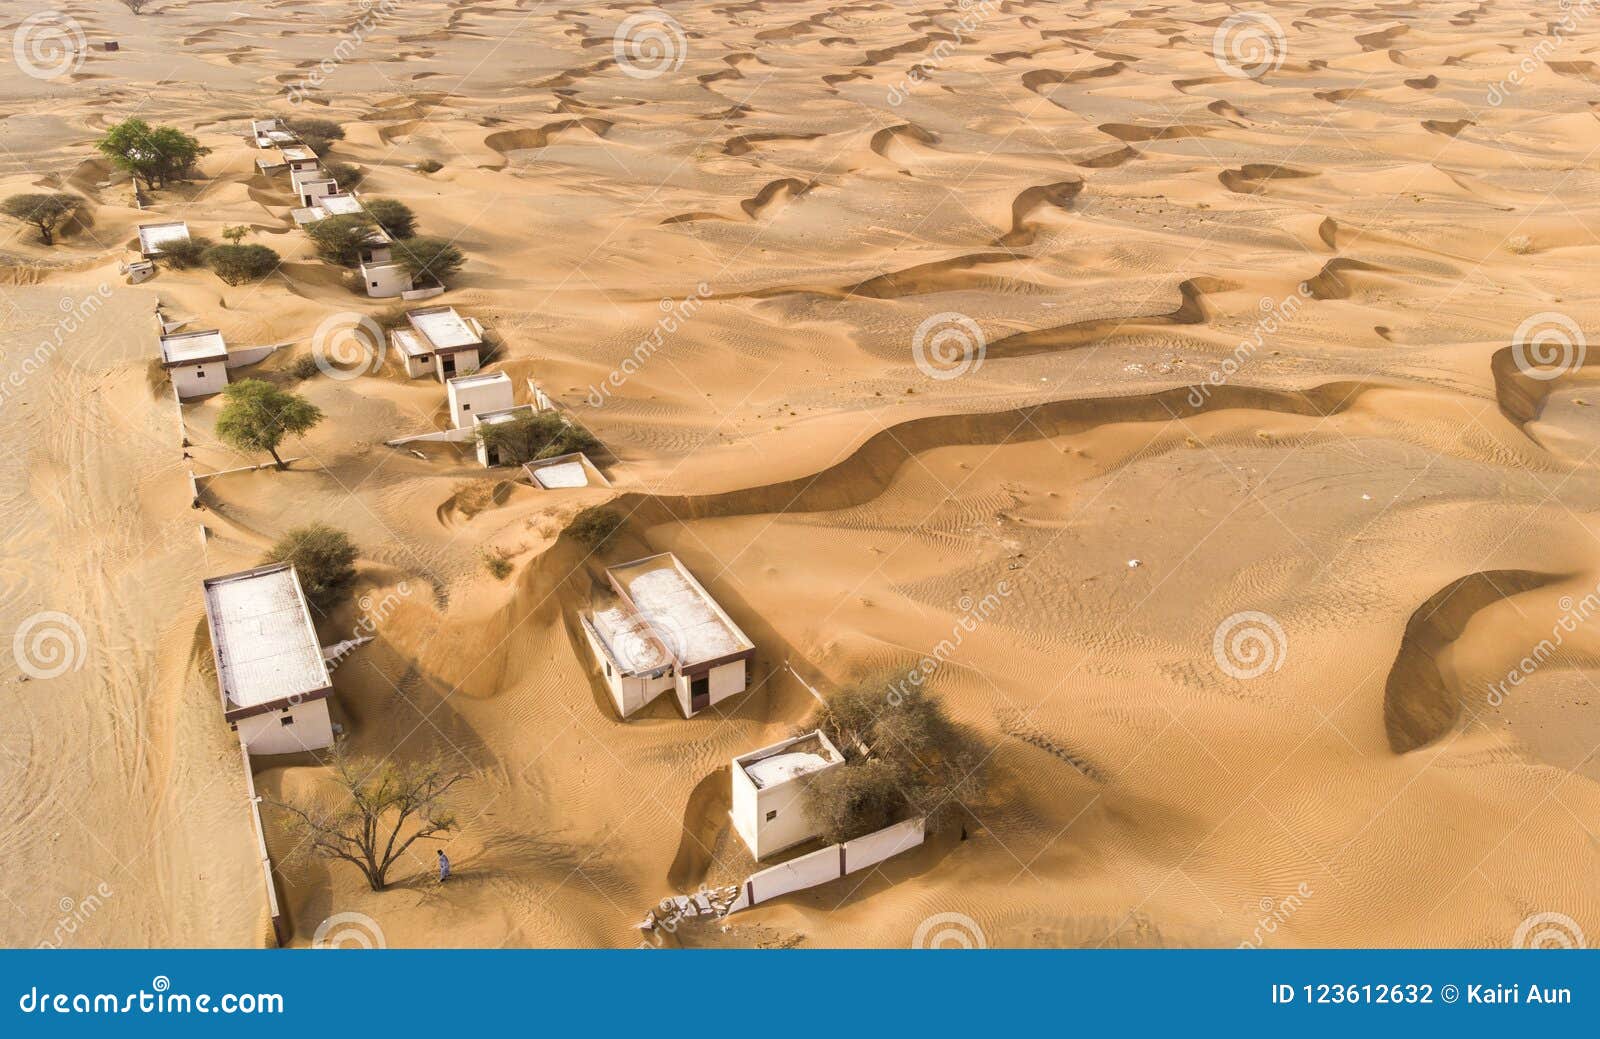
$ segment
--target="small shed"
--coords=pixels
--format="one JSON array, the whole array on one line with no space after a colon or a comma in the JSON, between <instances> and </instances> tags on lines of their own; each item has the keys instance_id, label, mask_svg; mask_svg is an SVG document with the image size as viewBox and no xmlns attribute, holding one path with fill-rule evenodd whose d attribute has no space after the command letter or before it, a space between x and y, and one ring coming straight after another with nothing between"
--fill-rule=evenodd
<instances>
[{"instance_id":1,"label":"small shed","mask_svg":"<svg viewBox=\"0 0 1600 1039\"><path fill-rule=\"evenodd\" d=\"M331 679L298 576L291 564L279 563L204 580L204 600L224 718L237 733L247 752L258 755L284 754L324 748L334 741L327 701L332 692Z\"/></svg>"},{"instance_id":2,"label":"small shed","mask_svg":"<svg viewBox=\"0 0 1600 1039\"><path fill-rule=\"evenodd\" d=\"M190 233L186 223L182 221L167 222L138 225L137 229L141 255L145 258L158 257L165 246L180 241L190 241Z\"/></svg>"},{"instance_id":3,"label":"small shed","mask_svg":"<svg viewBox=\"0 0 1600 1039\"><path fill-rule=\"evenodd\" d=\"M215 329L162 335L159 340L163 367L168 373L179 400L187 400L221 392L228 383L227 365L228 353L223 336Z\"/></svg>"},{"instance_id":4,"label":"small shed","mask_svg":"<svg viewBox=\"0 0 1600 1039\"><path fill-rule=\"evenodd\" d=\"M320 161L314 152L309 148L299 145L287 145L279 148L279 165L288 167L292 175L296 172L304 172L319 169Z\"/></svg>"},{"instance_id":5,"label":"small shed","mask_svg":"<svg viewBox=\"0 0 1600 1039\"><path fill-rule=\"evenodd\" d=\"M820 729L733 758L731 772L731 818L734 828L758 861L818 836L818 828L803 812L803 780L844 763L844 758Z\"/></svg>"},{"instance_id":6,"label":"small shed","mask_svg":"<svg viewBox=\"0 0 1600 1039\"><path fill-rule=\"evenodd\" d=\"M280 147L295 144L300 139L282 121L276 118L252 120L251 127L251 134L257 147L263 149Z\"/></svg>"}]
</instances>

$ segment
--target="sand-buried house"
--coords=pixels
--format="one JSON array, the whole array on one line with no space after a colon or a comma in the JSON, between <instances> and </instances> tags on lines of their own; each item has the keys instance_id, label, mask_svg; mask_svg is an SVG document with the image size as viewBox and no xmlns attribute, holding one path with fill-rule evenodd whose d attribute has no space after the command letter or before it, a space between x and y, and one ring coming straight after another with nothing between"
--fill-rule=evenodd
<instances>
[{"instance_id":1,"label":"sand-buried house","mask_svg":"<svg viewBox=\"0 0 1600 1039\"><path fill-rule=\"evenodd\" d=\"M291 563L278 563L204 580L204 601L224 717L249 753L260 755L295 753L330 746L334 736L327 701L332 691L330 675L298 576Z\"/></svg>"},{"instance_id":2,"label":"sand-buried house","mask_svg":"<svg viewBox=\"0 0 1600 1039\"><path fill-rule=\"evenodd\" d=\"M546 490L557 490L587 487L611 487L610 482L583 452L573 452L548 458L524 463L523 469L533 486Z\"/></svg>"},{"instance_id":3,"label":"sand-buried house","mask_svg":"<svg viewBox=\"0 0 1600 1039\"><path fill-rule=\"evenodd\" d=\"M823 732L815 730L736 757L731 766L731 819L734 828L758 861L818 836L818 828L803 812L803 790L805 781L815 774L844 764L844 758Z\"/></svg>"},{"instance_id":4,"label":"sand-buried house","mask_svg":"<svg viewBox=\"0 0 1600 1039\"><path fill-rule=\"evenodd\" d=\"M276 118L252 120L251 127L251 135L256 146L261 149L275 148L298 143L300 138L281 120Z\"/></svg>"},{"instance_id":5,"label":"sand-buried house","mask_svg":"<svg viewBox=\"0 0 1600 1039\"><path fill-rule=\"evenodd\" d=\"M621 717L626 718L668 690L673 691L685 718L747 689L749 661L754 655L753 644L672 553L662 553L606 569L610 592L600 595L579 621Z\"/></svg>"},{"instance_id":6,"label":"sand-buried house","mask_svg":"<svg viewBox=\"0 0 1600 1039\"><path fill-rule=\"evenodd\" d=\"M222 334L215 329L162 335L159 340L162 366L168 373L177 396L182 401L221 392L228 384L228 351Z\"/></svg>"},{"instance_id":7,"label":"sand-buried house","mask_svg":"<svg viewBox=\"0 0 1600 1039\"><path fill-rule=\"evenodd\" d=\"M446 383L455 376L473 374L480 366L483 347L483 326L474 319L462 316L451 306L435 306L409 311L406 315L409 327L390 331L390 343L409 377L416 378L431 374Z\"/></svg>"},{"instance_id":8,"label":"sand-buried house","mask_svg":"<svg viewBox=\"0 0 1600 1039\"><path fill-rule=\"evenodd\" d=\"M185 221L170 221L166 222L138 225L137 231L140 253L146 258L158 257L166 246L178 242L187 242L192 237Z\"/></svg>"}]
</instances>

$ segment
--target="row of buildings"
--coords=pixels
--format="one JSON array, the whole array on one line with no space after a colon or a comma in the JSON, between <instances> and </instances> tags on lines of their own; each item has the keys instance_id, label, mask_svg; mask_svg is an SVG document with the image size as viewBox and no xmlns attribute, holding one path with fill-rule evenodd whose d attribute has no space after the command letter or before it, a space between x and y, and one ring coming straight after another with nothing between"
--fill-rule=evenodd
<instances>
[{"instance_id":1,"label":"row of buildings","mask_svg":"<svg viewBox=\"0 0 1600 1039\"><path fill-rule=\"evenodd\" d=\"M290 212L296 223L303 226L334 216L362 214L364 208L355 192L343 191L313 150L304 144L289 126L276 117L251 121L251 134L258 149L269 151L271 155L257 160L257 167L267 176L287 171L292 191L300 205ZM406 298L417 292L413 277L407 269L393 260L393 241L382 228L375 227L368 235L360 254L358 267L364 291L371 298Z\"/></svg>"},{"instance_id":2,"label":"row of buildings","mask_svg":"<svg viewBox=\"0 0 1600 1039\"><path fill-rule=\"evenodd\" d=\"M578 627L620 719L628 719L665 695L687 719L747 691L756 646L674 553L663 553L605 568L605 587L577 617ZM339 729L330 708L334 690L332 670L346 644L323 646L298 574L293 566L282 562L209 578L201 583L223 720L234 731L247 755L268 756L316 751L331 746ZM512 421L520 414L553 407L545 395L533 386L534 403L517 404L510 375L481 368L486 354L482 324L448 306L427 306L406 312L404 325L388 332L388 347L409 379L435 378L444 388L452 428L425 438L474 439L483 466L503 464L477 434L485 424ZM744 753L732 760L730 798L732 827L759 861L812 839L818 832L802 810L802 786L818 773L844 764L844 757L820 730ZM324 173L314 153L277 119L254 120L250 131L257 148L276 150L276 157L258 163L265 172L287 168L300 205L293 215L302 224L360 210L360 202ZM230 353L219 331L171 332L162 327L161 357L181 401L216 393L226 385ZM534 486L557 490L605 482L588 458L577 454L527 464L527 475ZM370 296L398 295L410 290L389 268L386 239L374 238L360 268Z\"/></svg>"}]
</instances>

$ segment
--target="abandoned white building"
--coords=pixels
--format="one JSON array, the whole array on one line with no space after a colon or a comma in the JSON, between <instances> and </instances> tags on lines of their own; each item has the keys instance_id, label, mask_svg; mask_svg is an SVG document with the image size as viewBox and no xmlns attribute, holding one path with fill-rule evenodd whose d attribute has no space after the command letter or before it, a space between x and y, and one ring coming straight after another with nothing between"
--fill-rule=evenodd
<instances>
[{"instance_id":1,"label":"abandoned white building","mask_svg":"<svg viewBox=\"0 0 1600 1039\"><path fill-rule=\"evenodd\" d=\"M294 753L331 746L334 734L327 701L332 691L331 679L298 576L291 564L281 562L203 581L205 607L224 717L249 753L263 755Z\"/></svg>"},{"instance_id":2,"label":"abandoned white building","mask_svg":"<svg viewBox=\"0 0 1600 1039\"><path fill-rule=\"evenodd\" d=\"M168 222L138 225L137 229L140 252L144 258L158 257L165 246L174 242L190 240L190 232L185 221Z\"/></svg>"},{"instance_id":3,"label":"abandoned white building","mask_svg":"<svg viewBox=\"0 0 1600 1039\"><path fill-rule=\"evenodd\" d=\"M610 482L582 451L570 453L526 463L523 468L533 486L548 490L588 487L611 487Z\"/></svg>"},{"instance_id":4,"label":"abandoned white building","mask_svg":"<svg viewBox=\"0 0 1600 1039\"><path fill-rule=\"evenodd\" d=\"M292 189L298 198L302 207L310 207L317 204L319 200L339 193L337 182L320 167L316 166L309 169L291 169L290 177Z\"/></svg>"},{"instance_id":5,"label":"abandoned white building","mask_svg":"<svg viewBox=\"0 0 1600 1039\"><path fill-rule=\"evenodd\" d=\"M415 290L414 280L410 272L402 265L392 262L388 239L384 237L380 243L376 238L368 238L373 243L368 252L370 259L363 258L359 270L367 296L374 298L390 298L399 297Z\"/></svg>"},{"instance_id":6,"label":"abandoned white building","mask_svg":"<svg viewBox=\"0 0 1600 1039\"><path fill-rule=\"evenodd\" d=\"M360 214L365 210L355 192L330 194L317 199L315 203L308 206L292 210L291 215L297 225L304 226L332 216ZM388 239L384 236L383 240L386 244ZM364 254L363 259L369 258Z\"/></svg>"},{"instance_id":7,"label":"abandoned white building","mask_svg":"<svg viewBox=\"0 0 1600 1039\"><path fill-rule=\"evenodd\" d=\"M452 425L459 429L472 429L476 415L503 411L515 407L513 384L506 372L494 371L454 377L446 381L447 395Z\"/></svg>"},{"instance_id":8,"label":"abandoned white building","mask_svg":"<svg viewBox=\"0 0 1600 1039\"><path fill-rule=\"evenodd\" d=\"M844 764L844 758L823 732L816 730L733 758L731 772L731 818L734 828L758 861L818 836L818 827L803 812L803 782L815 774Z\"/></svg>"},{"instance_id":9,"label":"abandoned white building","mask_svg":"<svg viewBox=\"0 0 1600 1039\"><path fill-rule=\"evenodd\" d=\"M451 306L436 306L409 311L406 316L410 327L392 331L389 339L410 379L432 374L442 382L478 371L483 344L481 324L474 319L462 317Z\"/></svg>"},{"instance_id":10,"label":"abandoned white building","mask_svg":"<svg viewBox=\"0 0 1600 1039\"><path fill-rule=\"evenodd\" d=\"M182 401L222 392L228 383L228 351L223 337L217 329L161 335L159 340L163 367L168 373L177 396Z\"/></svg>"},{"instance_id":11,"label":"abandoned white building","mask_svg":"<svg viewBox=\"0 0 1600 1039\"><path fill-rule=\"evenodd\" d=\"M298 136L276 117L251 121L251 134L257 147L263 149L293 144L299 141Z\"/></svg>"},{"instance_id":12,"label":"abandoned white building","mask_svg":"<svg viewBox=\"0 0 1600 1039\"><path fill-rule=\"evenodd\" d=\"M606 569L611 594L600 596L579 620L620 715L626 718L669 689L674 691L682 714L687 718L746 689L748 681L747 662L755 655L752 643L672 553L663 553Z\"/></svg>"}]
</instances>

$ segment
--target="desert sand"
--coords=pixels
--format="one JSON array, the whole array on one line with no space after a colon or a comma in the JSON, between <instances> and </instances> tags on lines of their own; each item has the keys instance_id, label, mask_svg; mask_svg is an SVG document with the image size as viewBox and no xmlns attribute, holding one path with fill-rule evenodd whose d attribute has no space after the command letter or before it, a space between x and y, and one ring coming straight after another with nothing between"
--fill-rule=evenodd
<instances>
[{"instance_id":1,"label":"desert sand","mask_svg":"<svg viewBox=\"0 0 1600 1039\"><path fill-rule=\"evenodd\" d=\"M88 200L88 224L49 248L7 221L1 270L4 635L55 626L61 673L32 678L3 653L3 944L240 946L270 942L237 742L219 716L199 581L252 565L285 529L316 519L347 529L362 548L358 588L318 625L325 642L376 632L335 674L334 712L355 751L408 758L445 752L472 776L455 791L454 880L437 886L423 845L378 895L349 867L294 858L268 813L279 887L299 946L336 912L370 916L390 946L636 946L636 922L663 896L736 880L753 868L725 817L728 761L801 725L818 689L910 670L955 633L930 686L989 749L996 783L965 829L867 872L664 939L670 945L905 947L939 913L988 946L1504 946L1538 913L1600 937L1600 632L1583 604L1600 583L1600 393L1580 333L1599 327L1596 27L1529 2L1266 5L1269 67L1242 69L1217 56L1229 3L664 2L679 28L656 75L629 74L613 38L636 4L157 0L143 15L81 0L60 5L93 47L52 79L0 69L0 193L69 190ZM257 173L248 120L277 113L335 118L348 132L331 157L364 170L363 195L400 199L469 257L441 301L481 320L499 344L495 367L538 383L606 444L612 489L540 491L447 446L411 452L382 442L443 424L443 392L387 365L357 379L290 377L320 322L387 306L351 291L292 223L287 182ZM756 642L752 692L687 721L665 700L623 723L599 683L575 621L607 565L670 548ZM240 346L289 343L249 374L295 386L327 412L289 468L219 476L191 509L188 476L259 463L217 442L213 399L180 409L151 367L156 305ZM118 274L138 223L172 218L209 237L245 223L286 262L253 287L171 268L136 286ZM92 147L104 127L134 115L192 132L211 149L198 180L161 191L145 211ZM304 797L327 773L311 757L256 760L263 795ZM600 554L560 535L579 508L608 500L631 519ZM1530 373L1513 351L1527 321L1565 317L1567 354ZM1500 697L1491 692L1557 631L1561 641ZM507 580L484 570L485 551L510 556ZM961 623L987 595L1000 605L979 624ZM365 11L373 24L331 60Z\"/></svg>"}]
</instances>

